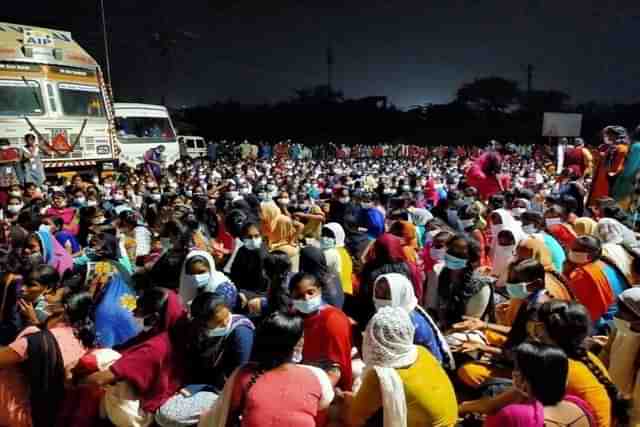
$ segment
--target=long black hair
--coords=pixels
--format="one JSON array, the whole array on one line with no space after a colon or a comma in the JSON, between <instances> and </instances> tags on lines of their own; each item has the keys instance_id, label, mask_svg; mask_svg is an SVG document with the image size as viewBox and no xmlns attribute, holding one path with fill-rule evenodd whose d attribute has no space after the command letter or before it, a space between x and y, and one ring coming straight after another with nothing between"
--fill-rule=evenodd
<instances>
[{"instance_id":1,"label":"long black hair","mask_svg":"<svg viewBox=\"0 0 640 427\"><path fill-rule=\"evenodd\" d=\"M524 342L517 347L514 351L515 366L530 386L533 396L545 406L552 406L557 404L562 401L565 395L568 372L568 361L567 356L561 348L545 344L532 342Z\"/></svg>"},{"instance_id":2,"label":"long black hair","mask_svg":"<svg viewBox=\"0 0 640 427\"><path fill-rule=\"evenodd\" d=\"M304 326L302 318L298 316L282 312L274 312L267 316L264 320L257 328L254 341L251 358L253 373L249 382L245 390L245 394L254 385L261 375L268 371L291 361L294 349L297 344L303 336Z\"/></svg>"},{"instance_id":3,"label":"long black hair","mask_svg":"<svg viewBox=\"0 0 640 427\"><path fill-rule=\"evenodd\" d=\"M85 292L69 294L65 296L62 302L65 310L65 317L69 324L72 328L77 339L81 341L86 348L93 348L96 344L96 333L95 324L92 317L93 313L93 298L89 293Z\"/></svg>"},{"instance_id":4,"label":"long black hair","mask_svg":"<svg viewBox=\"0 0 640 427\"><path fill-rule=\"evenodd\" d=\"M592 361L584 342L586 337L590 335L592 321L585 307L579 303L556 300L543 303L537 313L539 321L544 324L546 332L553 341L566 353L569 358L582 362L604 387L612 403L612 413L623 426L629 421L629 402L622 398L616 386L608 377L605 372Z\"/></svg>"}]
</instances>

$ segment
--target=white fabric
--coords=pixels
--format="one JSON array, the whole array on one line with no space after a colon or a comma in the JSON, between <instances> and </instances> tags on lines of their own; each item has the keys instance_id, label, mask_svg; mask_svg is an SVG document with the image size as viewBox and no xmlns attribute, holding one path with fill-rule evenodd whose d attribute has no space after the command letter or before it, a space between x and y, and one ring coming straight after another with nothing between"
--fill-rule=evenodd
<instances>
[{"instance_id":1,"label":"white fabric","mask_svg":"<svg viewBox=\"0 0 640 427\"><path fill-rule=\"evenodd\" d=\"M139 397L133 388L125 381L121 381L114 385L105 387L105 394L101 402L100 412L103 418L108 418L111 423L118 427L148 427L154 420L153 414L145 412L141 407Z\"/></svg>"},{"instance_id":2,"label":"white fabric","mask_svg":"<svg viewBox=\"0 0 640 427\"><path fill-rule=\"evenodd\" d=\"M417 226L424 226L434 218L430 211L426 209L416 208L409 208L409 210L413 224Z\"/></svg>"},{"instance_id":3,"label":"white fabric","mask_svg":"<svg viewBox=\"0 0 640 427\"><path fill-rule=\"evenodd\" d=\"M341 258L336 248L328 249L323 251L327 265L333 272L340 276L342 269L342 263Z\"/></svg>"},{"instance_id":4,"label":"white fabric","mask_svg":"<svg viewBox=\"0 0 640 427\"><path fill-rule=\"evenodd\" d=\"M365 331L363 341L363 360L368 369L374 369L379 380L383 405L384 427L407 427L407 403L402 381L395 369L412 365L417 359L417 347L413 344L415 329L407 312L403 309L396 307L383 307L372 317Z\"/></svg>"},{"instance_id":5,"label":"white fabric","mask_svg":"<svg viewBox=\"0 0 640 427\"><path fill-rule=\"evenodd\" d=\"M234 248L232 253L229 259L225 265L223 269L224 273L230 274L233 264L240 248L244 246L244 244L241 239L235 237L234 242Z\"/></svg>"},{"instance_id":6,"label":"white fabric","mask_svg":"<svg viewBox=\"0 0 640 427\"><path fill-rule=\"evenodd\" d=\"M179 294L184 304L190 304L200 292L214 292L219 285L226 282L231 282L227 276L216 270L215 263L212 256L208 252L197 250L193 250L188 254L183 263L180 277ZM210 273L209 281L208 285L201 289L194 285L192 281L188 279L186 271L186 266L189 260L195 256L199 256L205 259L209 265Z\"/></svg>"},{"instance_id":7,"label":"white fabric","mask_svg":"<svg viewBox=\"0 0 640 427\"><path fill-rule=\"evenodd\" d=\"M528 236L523 230L519 222L515 220L511 213L504 209L498 209L492 212L500 216L502 224L492 225L492 242L489 254L492 262L492 274L499 277L503 271L508 265L512 258L514 249L520 241ZM509 231L514 239L514 248L509 250L501 249L498 243L498 234L504 230Z\"/></svg>"},{"instance_id":8,"label":"white fabric","mask_svg":"<svg viewBox=\"0 0 640 427\"><path fill-rule=\"evenodd\" d=\"M619 244L623 243L624 239L624 230L622 224L615 220L610 218L604 218L598 221L597 230L598 237L602 240L603 243L615 244Z\"/></svg>"},{"instance_id":9,"label":"white fabric","mask_svg":"<svg viewBox=\"0 0 640 427\"><path fill-rule=\"evenodd\" d=\"M325 225L324 224L324 228L330 229L334 235L336 244L336 248L344 247L345 245L346 234L342 226L337 223L333 222Z\"/></svg>"},{"instance_id":10,"label":"white fabric","mask_svg":"<svg viewBox=\"0 0 640 427\"><path fill-rule=\"evenodd\" d=\"M429 314L419 305L411 281L404 275L396 273L391 273L379 276L374 283L374 295L377 284L383 279L388 282L391 296L391 307L398 307L404 309L409 314L415 310L419 311L429 324L431 328L436 335L439 342L441 351L447 354L449 362L453 363L453 357L446 341L440 330ZM453 370L455 366L448 366Z\"/></svg>"}]
</instances>

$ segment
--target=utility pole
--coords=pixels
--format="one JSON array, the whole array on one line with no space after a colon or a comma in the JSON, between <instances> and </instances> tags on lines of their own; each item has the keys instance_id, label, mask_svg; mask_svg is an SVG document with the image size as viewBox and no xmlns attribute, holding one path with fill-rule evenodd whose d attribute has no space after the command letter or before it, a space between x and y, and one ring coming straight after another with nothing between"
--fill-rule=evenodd
<instances>
[{"instance_id":1,"label":"utility pole","mask_svg":"<svg viewBox=\"0 0 640 427\"><path fill-rule=\"evenodd\" d=\"M111 72L110 57L108 39L107 30L106 17L104 5L104 0L100 0L100 5L102 22L103 36L104 45L105 53L106 71L108 82L108 86L112 92L112 83Z\"/></svg>"}]
</instances>

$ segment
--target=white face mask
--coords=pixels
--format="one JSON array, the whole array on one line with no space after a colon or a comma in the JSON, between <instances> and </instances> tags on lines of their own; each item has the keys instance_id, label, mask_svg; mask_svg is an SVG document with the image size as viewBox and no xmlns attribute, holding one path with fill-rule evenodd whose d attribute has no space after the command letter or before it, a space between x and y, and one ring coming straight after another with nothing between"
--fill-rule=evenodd
<instances>
[{"instance_id":1,"label":"white face mask","mask_svg":"<svg viewBox=\"0 0 640 427\"><path fill-rule=\"evenodd\" d=\"M86 202L86 198L82 197L79 197L75 198L75 203L80 205L84 205Z\"/></svg>"},{"instance_id":2,"label":"white face mask","mask_svg":"<svg viewBox=\"0 0 640 427\"><path fill-rule=\"evenodd\" d=\"M523 226L523 231L528 234L534 234L538 232L538 231L535 225L531 224L528 224Z\"/></svg>"},{"instance_id":3,"label":"white face mask","mask_svg":"<svg viewBox=\"0 0 640 427\"><path fill-rule=\"evenodd\" d=\"M340 197L339 200L340 203L345 204L349 203L350 199L349 197Z\"/></svg>"},{"instance_id":4,"label":"white face mask","mask_svg":"<svg viewBox=\"0 0 640 427\"><path fill-rule=\"evenodd\" d=\"M16 214L20 212L23 207L22 203L17 205L8 205L7 207L7 211L12 214Z\"/></svg>"},{"instance_id":5,"label":"white face mask","mask_svg":"<svg viewBox=\"0 0 640 427\"><path fill-rule=\"evenodd\" d=\"M440 262L444 261L445 256L446 252L446 247L445 247L438 249L434 247L433 246L430 250L430 257L434 260Z\"/></svg>"},{"instance_id":6,"label":"white face mask","mask_svg":"<svg viewBox=\"0 0 640 427\"><path fill-rule=\"evenodd\" d=\"M322 250L332 249L336 247L336 242L334 238L326 237L322 237L320 242Z\"/></svg>"},{"instance_id":7,"label":"white face mask","mask_svg":"<svg viewBox=\"0 0 640 427\"><path fill-rule=\"evenodd\" d=\"M322 299L321 294L317 296L306 300L293 300L293 308L298 311L304 314L309 314L319 310L322 304Z\"/></svg>"},{"instance_id":8,"label":"white face mask","mask_svg":"<svg viewBox=\"0 0 640 427\"><path fill-rule=\"evenodd\" d=\"M208 285L210 277L210 273L205 273L197 274L193 275L189 275L190 279L191 279L193 284L198 288L203 288Z\"/></svg>"},{"instance_id":9,"label":"white face mask","mask_svg":"<svg viewBox=\"0 0 640 427\"><path fill-rule=\"evenodd\" d=\"M225 326L222 326L211 329L206 329L204 333L206 337L211 338L227 336L231 331L231 324L232 319L230 315L228 319L228 320L225 324Z\"/></svg>"},{"instance_id":10,"label":"white face mask","mask_svg":"<svg viewBox=\"0 0 640 427\"><path fill-rule=\"evenodd\" d=\"M261 237L257 237L255 238L248 238L243 240L243 245L248 248L247 249L251 250L255 250L259 249L262 245L262 239Z\"/></svg>"},{"instance_id":11,"label":"white face mask","mask_svg":"<svg viewBox=\"0 0 640 427\"><path fill-rule=\"evenodd\" d=\"M562 219L560 218L546 218L545 221L546 226L549 227L550 227L554 225L562 224Z\"/></svg>"}]
</instances>

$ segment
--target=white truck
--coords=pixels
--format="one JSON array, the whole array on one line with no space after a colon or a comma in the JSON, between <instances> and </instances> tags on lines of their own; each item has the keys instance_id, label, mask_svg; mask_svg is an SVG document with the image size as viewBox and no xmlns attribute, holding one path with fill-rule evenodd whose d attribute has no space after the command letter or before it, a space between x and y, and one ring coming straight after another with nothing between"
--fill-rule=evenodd
<instances>
[{"instance_id":1,"label":"white truck","mask_svg":"<svg viewBox=\"0 0 640 427\"><path fill-rule=\"evenodd\" d=\"M163 161L168 164L172 163L180 158L180 150L175 131L169 114L165 106L133 103L114 103L115 125L120 151L119 162L135 167L144 161L144 155L149 149L164 145Z\"/></svg>"},{"instance_id":2,"label":"white truck","mask_svg":"<svg viewBox=\"0 0 640 427\"><path fill-rule=\"evenodd\" d=\"M99 64L74 40L70 32L0 22L0 138L4 143L14 147L23 146L25 134L34 134L39 140L41 155L47 173L66 171L88 170L101 172L115 169L117 159L117 150L111 101Z\"/></svg>"}]
</instances>

